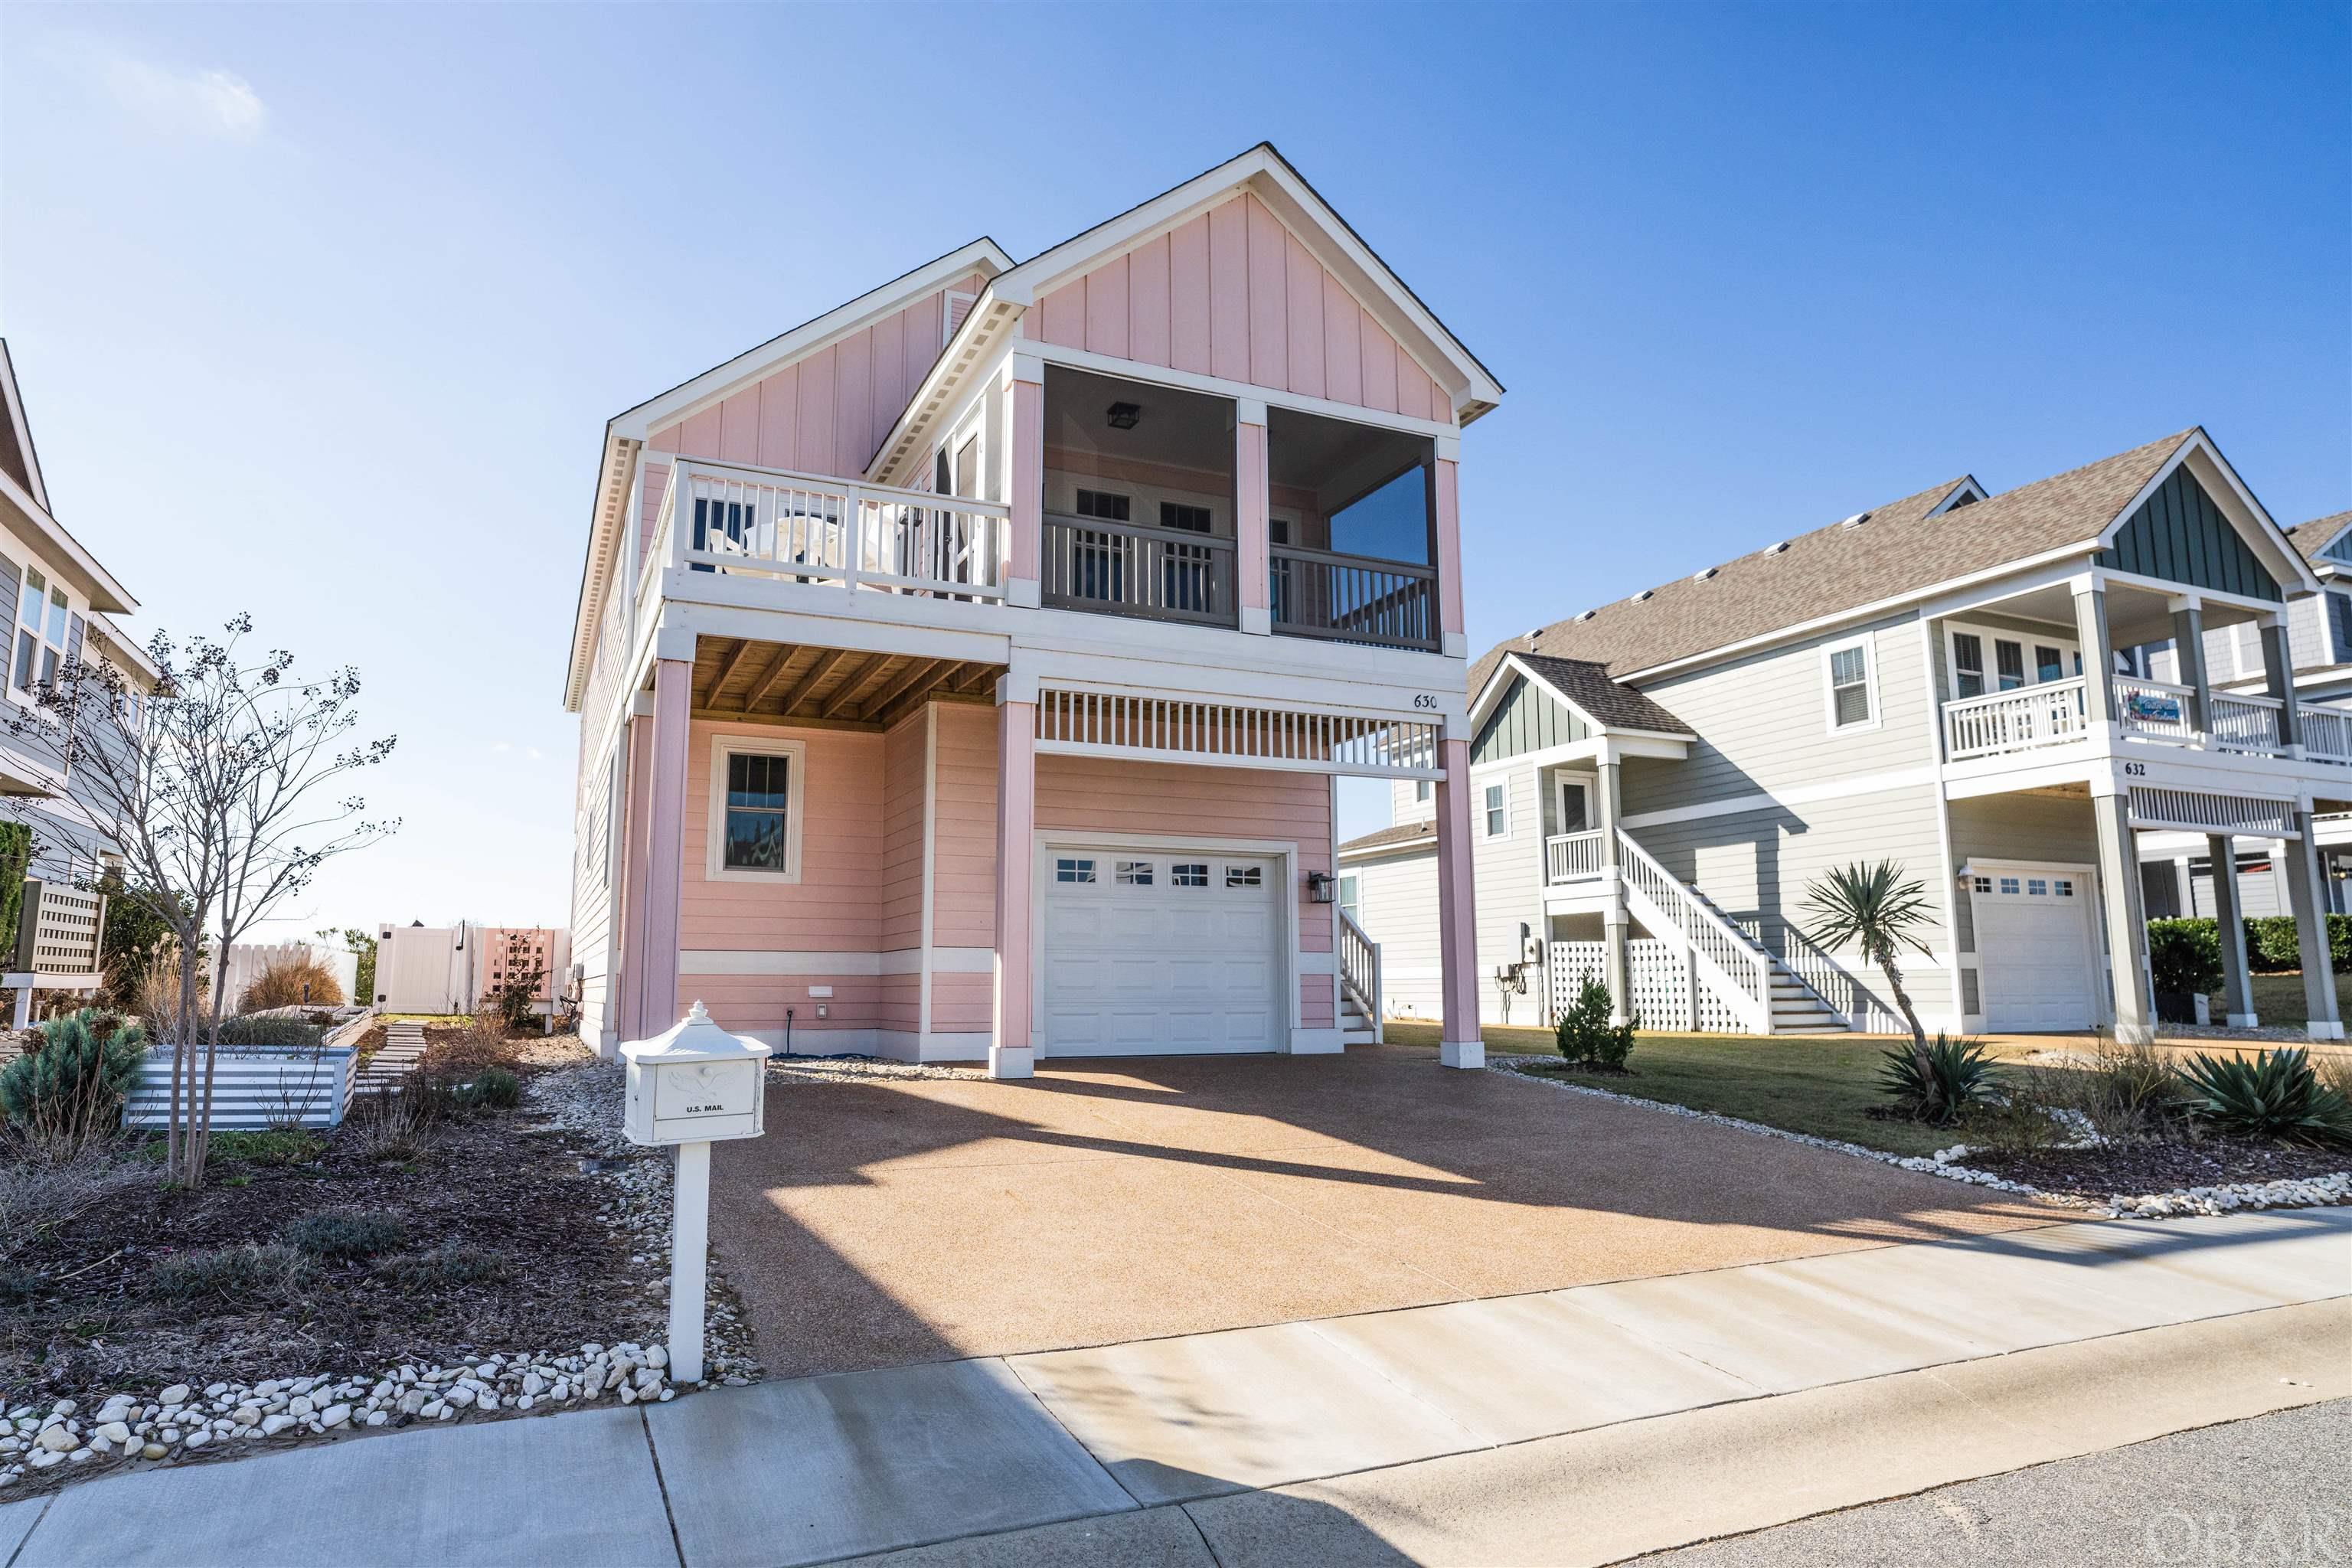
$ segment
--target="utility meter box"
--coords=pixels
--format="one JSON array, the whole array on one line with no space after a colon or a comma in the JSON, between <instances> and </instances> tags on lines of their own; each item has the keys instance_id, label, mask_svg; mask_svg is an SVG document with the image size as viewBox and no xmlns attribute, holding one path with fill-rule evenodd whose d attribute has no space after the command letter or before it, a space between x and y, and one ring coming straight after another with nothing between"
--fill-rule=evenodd
<instances>
[{"instance_id":1,"label":"utility meter box","mask_svg":"<svg viewBox=\"0 0 2352 1568\"><path fill-rule=\"evenodd\" d=\"M619 1049L626 1063L625 1135L645 1147L759 1136L764 1130L764 1066L772 1048L755 1040L729 1033L712 1021L698 999L682 1022L651 1040L624 1044Z\"/></svg>"}]
</instances>

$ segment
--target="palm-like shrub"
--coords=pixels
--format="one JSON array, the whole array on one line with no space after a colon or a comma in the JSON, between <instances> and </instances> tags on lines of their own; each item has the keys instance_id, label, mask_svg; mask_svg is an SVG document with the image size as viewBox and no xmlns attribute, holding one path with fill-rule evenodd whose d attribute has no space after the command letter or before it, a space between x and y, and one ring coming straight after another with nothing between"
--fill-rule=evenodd
<instances>
[{"instance_id":1,"label":"palm-like shrub","mask_svg":"<svg viewBox=\"0 0 2352 1568\"><path fill-rule=\"evenodd\" d=\"M2292 1047L2263 1052L2251 1059L2240 1057L2218 1058L2197 1052L2179 1070L2190 1111L2217 1127L2235 1133L2310 1143L2352 1142L2352 1102L2318 1079L2305 1049Z\"/></svg>"},{"instance_id":2,"label":"palm-like shrub","mask_svg":"<svg viewBox=\"0 0 2352 1568\"><path fill-rule=\"evenodd\" d=\"M137 1081L145 1053L145 1035L141 1026L95 1009L85 1008L41 1025L41 1038L0 1072L0 1110L40 1147L68 1156L113 1131L119 1123L121 1105Z\"/></svg>"},{"instance_id":3,"label":"palm-like shrub","mask_svg":"<svg viewBox=\"0 0 2352 1568\"><path fill-rule=\"evenodd\" d=\"M1934 919L1921 881L1906 879L1901 864L1886 859L1872 866L1858 862L1831 871L1809 885L1803 907L1811 918L1804 933L1815 944L1831 952L1849 945L1858 948L1864 962L1879 968L1911 1032L1913 1072L1917 1081L1926 1082L1935 1078L1926 1033L1904 986L1898 963L1902 947L1910 946L1925 956L1933 957L1921 936Z\"/></svg>"},{"instance_id":4,"label":"palm-like shrub","mask_svg":"<svg viewBox=\"0 0 2352 1568\"><path fill-rule=\"evenodd\" d=\"M1940 1032L1923 1052L1885 1050L1878 1080L1908 1115L1935 1125L1950 1125L1967 1107L1996 1099L2000 1087L2000 1072L1978 1042L1965 1038L1954 1039Z\"/></svg>"}]
</instances>

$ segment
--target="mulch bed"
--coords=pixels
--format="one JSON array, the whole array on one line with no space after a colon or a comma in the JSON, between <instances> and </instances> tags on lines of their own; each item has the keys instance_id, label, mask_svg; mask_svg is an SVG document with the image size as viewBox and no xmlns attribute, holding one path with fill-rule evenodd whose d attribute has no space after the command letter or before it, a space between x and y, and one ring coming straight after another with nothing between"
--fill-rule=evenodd
<instances>
[{"instance_id":1,"label":"mulch bed","mask_svg":"<svg viewBox=\"0 0 2352 1568\"><path fill-rule=\"evenodd\" d=\"M2082 1149L2007 1152L1972 1145L1962 1163L2011 1180L2027 1183L2053 1194L2103 1202L2113 1196L2158 1194L2191 1188L2314 1177L2352 1168L2352 1151L2310 1148L2216 1135L2192 1141L2150 1138Z\"/></svg>"},{"instance_id":2,"label":"mulch bed","mask_svg":"<svg viewBox=\"0 0 2352 1568\"><path fill-rule=\"evenodd\" d=\"M406 1361L452 1363L467 1353L558 1352L632 1333L657 1340L664 1305L653 1267L632 1263L627 1240L597 1220L613 1189L583 1171L585 1145L523 1110L474 1112L438 1123L425 1150L398 1163L372 1158L349 1123L299 1164L213 1156L205 1189L192 1194L142 1181L47 1234L0 1239L0 1393L9 1404L155 1386L181 1380L255 1380L335 1369L359 1372ZM331 1208L386 1211L403 1221L402 1253L424 1252L450 1241L495 1252L506 1266L503 1278L467 1283L399 1284L372 1261L317 1261L314 1275L282 1300L244 1309L167 1300L152 1285L157 1264L192 1249L278 1241L292 1220ZM517 1042L507 1065L524 1073L564 1057L566 1049L537 1039Z\"/></svg>"}]
</instances>

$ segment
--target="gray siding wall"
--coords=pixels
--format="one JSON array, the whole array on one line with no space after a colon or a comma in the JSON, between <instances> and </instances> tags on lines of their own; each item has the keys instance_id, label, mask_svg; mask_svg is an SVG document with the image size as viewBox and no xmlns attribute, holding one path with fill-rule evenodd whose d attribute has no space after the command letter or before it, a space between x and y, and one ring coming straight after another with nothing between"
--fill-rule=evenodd
<instances>
[{"instance_id":1,"label":"gray siding wall","mask_svg":"<svg viewBox=\"0 0 2352 1568\"><path fill-rule=\"evenodd\" d=\"M1974 857L2095 867L2098 859L2096 832L2089 799L2013 794L1948 803L1954 868ZM1956 919L1961 952L1976 952L1969 901L1958 898Z\"/></svg>"}]
</instances>

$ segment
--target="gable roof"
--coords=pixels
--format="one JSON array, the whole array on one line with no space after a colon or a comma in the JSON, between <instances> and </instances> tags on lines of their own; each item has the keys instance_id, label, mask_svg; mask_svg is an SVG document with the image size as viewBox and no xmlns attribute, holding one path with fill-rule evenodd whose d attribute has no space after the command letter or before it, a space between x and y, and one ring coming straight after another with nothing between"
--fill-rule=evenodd
<instances>
[{"instance_id":1,"label":"gable roof","mask_svg":"<svg viewBox=\"0 0 2352 1568\"><path fill-rule=\"evenodd\" d=\"M47 563L52 570L60 571L89 598L93 613L133 611L139 606L129 592L53 515L8 346L0 339L0 492L24 517L53 552Z\"/></svg>"},{"instance_id":2,"label":"gable roof","mask_svg":"<svg viewBox=\"0 0 2352 1568\"><path fill-rule=\"evenodd\" d=\"M2200 427L2193 427L1998 495L1987 495L1969 476L1948 480L1712 569L1584 613L1491 649L1473 668L1470 689L1476 692L1505 653L1532 651L1598 664L1615 679L1980 574L2076 548L2093 550L2190 447L2210 453L2224 479L2236 483ZM2240 495L2265 529L2275 527L2240 488Z\"/></svg>"},{"instance_id":3,"label":"gable roof","mask_svg":"<svg viewBox=\"0 0 2352 1568\"><path fill-rule=\"evenodd\" d=\"M1397 824L1341 842L1337 847L1342 857L1350 853L1387 848L1411 848L1424 843L1434 845L1434 818L1418 818L1408 822Z\"/></svg>"},{"instance_id":4,"label":"gable roof","mask_svg":"<svg viewBox=\"0 0 2352 1568\"><path fill-rule=\"evenodd\" d=\"M46 511L48 502L37 457L18 388L13 361L4 339L0 341L0 470Z\"/></svg>"},{"instance_id":5,"label":"gable roof","mask_svg":"<svg viewBox=\"0 0 2352 1568\"><path fill-rule=\"evenodd\" d=\"M2305 560L2318 563L2327 547L2347 530L2352 530L2352 510L2309 521L2284 531ZM2340 564L2330 561L2330 566Z\"/></svg>"},{"instance_id":6,"label":"gable roof","mask_svg":"<svg viewBox=\"0 0 2352 1568\"><path fill-rule=\"evenodd\" d=\"M1521 669L1600 729L1607 731L1633 731L1694 737L1696 732L1648 696L1612 679L1604 667L1595 662L1506 648L1499 663ZM1485 681L1473 688L1474 710L1486 692Z\"/></svg>"},{"instance_id":7,"label":"gable roof","mask_svg":"<svg viewBox=\"0 0 2352 1568\"><path fill-rule=\"evenodd\" d=\"M1434 379L1465 426L1495 407L1505 391L1500 383L1268 141L997 274L989 283L927 378L909 398L904 415L881 441L867 469L867 478L886 481L926 445L929 423L957 403L953 388L985 357L982 351L1054 289L1245 188L1255 194Z\"/></svg>"}]
</instances>

